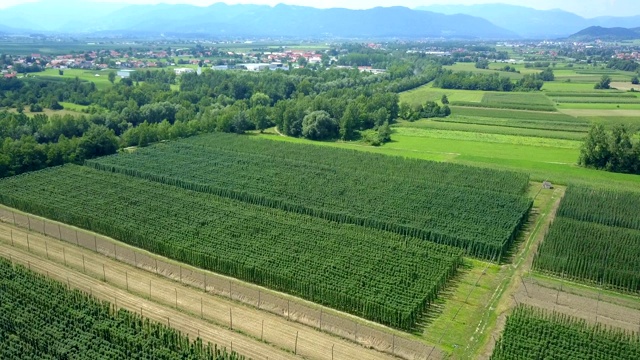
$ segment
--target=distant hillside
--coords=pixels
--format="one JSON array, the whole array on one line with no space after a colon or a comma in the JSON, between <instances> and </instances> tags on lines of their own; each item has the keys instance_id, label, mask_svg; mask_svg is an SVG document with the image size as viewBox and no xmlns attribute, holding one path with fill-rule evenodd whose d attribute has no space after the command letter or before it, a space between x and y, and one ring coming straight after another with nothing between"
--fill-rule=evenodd
<instances>
[{"instance_id":1,"label":"distant hillside","mask_svg":"<svg viewBox=\"0 0 640 360\"><path fill-rule=\"evenodd\" d=\"M15 29L26 29L39 32L46 31L57 31L71 23L97 23L101 22L106 15L128 5L122 4L102 2L87 2L80 0L67 0L63 1L51 0L44 0L37 2L29 2L4 9L0 9L0 24Z\"/></svg>"},{"instance_id":2,"label":"distant hillside","mask_svg":"<svg viewBox=\"0 0 640 360\"><path fill-rule=\"evenodd\" d=\"M592 26L578 32L570 36L569 39L586 41L593 40L605 40L614 41L629 40L640 39L640 27L631 29L627 28L619 27L608 28L597 26Z\"/></svg>"},{"instance_id":3,"label":"distant hillside","mask_svg":"<svg viewBox=\"0 0 640 360\"><path fill-rule=\"evenodd\" d=\"M18 29L0 24L0 34L23 34L28 32L26 30Z\"/></svg>"},{"instance_id":4,"label":"distant hillside","mask_svg":"<svg viewBox=\"0 0 640 360\"><path fill-rule=\"evenodd\" d=\"M486 19L498 26L516 33L524 38L544 38L553 39L566 37L590 26L596 26L611 27L615 26L630 27L640 27L640 16L622 17L601 17L586 19L575 14L561 10L538 10L522 6L499 4L484 4L480 5L435 5L417 8L417 9L447 14L468 14Z\"/></svg>"},{"instance_id":5,"label":"distant hillside","mask_svg":"<svg viewBox=\"0 0 640 360\"><path fill-rule=\"evenodd\" d=\"M80 9L88 16L80 15L74 10L67 14L56 11L55 20L38 20L38 25L33 25L33 30L72 33L91 33L133 35L172 35L195 34L205 36L297 37L388 38L420 38L511 39L519 36L484 19L467 15L446 15L400 7L381 7L365 10L352 10L339 8L321 9L300 6L278 5L273 7L261 5L230 5L219 3L204 7L181 4L135 5L121 7L111 4L107 6L118 8L110 12L102 8L94 8L95 3L87 3ZM29 14L35 22L57 6L66 10L67 6L56 5L50 0L46 0L45 6L40 3L27 3L0 11L0 24L14 26L11 19Z\"/></svg>"}]
</instances>

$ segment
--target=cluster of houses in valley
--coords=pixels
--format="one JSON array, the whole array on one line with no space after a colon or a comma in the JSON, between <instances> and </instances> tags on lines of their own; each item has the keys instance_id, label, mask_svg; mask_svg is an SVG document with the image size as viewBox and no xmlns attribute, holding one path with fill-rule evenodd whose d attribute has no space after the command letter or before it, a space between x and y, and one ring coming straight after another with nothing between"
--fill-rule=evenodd
<instances>
[{"instance_id":1,"label":"cluster of houses in valley","mask_svg":"<svg viewBox=\"0 0 640 360\"><path fill-rule=\"evenodd\" d=\"M631 60L640 61L640 52L636 51L632 51L634 52L619 52L614 56L618 59L625 60Z\"/></svg>"},{"instance_id":2,"label":"cluster of houses in valley","mask_svg":"<svg viewBox=\"0 0 640 360\"><path fill-rule=\"evenodd\" d=\"M311 51L300 51L290 50L278 52L258 51L258 50L245 53L202 49L173 49L169 48L165 50L153 50L136 52L132 50L101 50L59 55L32 54L28 56L17 56L9 57L9 64L4 65L0 63L0 69L4 77L13 77L20 73L42 71L49 68L62 70L69 69L101 70L112 69L118 69L118 76L127 77L131 74L127 70L172 67L177 75L199 71L194 68L208 67L217 70L239 69L249 71L278 70L289 70L290 66L295 67L300 67L304 64L320 64L328 60L329 64L337 62L337 57L324 58L322 53ZM371 71L367 69L362 71Z\"/></svg>"}]
</instances>

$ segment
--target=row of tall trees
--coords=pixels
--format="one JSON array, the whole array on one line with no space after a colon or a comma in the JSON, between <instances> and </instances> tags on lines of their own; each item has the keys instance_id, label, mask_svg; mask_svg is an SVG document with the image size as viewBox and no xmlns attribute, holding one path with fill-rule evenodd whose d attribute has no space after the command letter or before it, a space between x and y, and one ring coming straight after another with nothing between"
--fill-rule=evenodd
<instances>
[{"instance_id":1,"label":"row of tall trees","mask_svg":"<svg viewBox=\"0 0 640 360\"><path fill-rule=\"evenodd\" d=\"M606 130L603 125L597 124L591 128L583 144L580 155L579 164L588 167L614 172L640 174L640 141L633 138L633 132L623 125L616 126L610 131Z\"/></svg>"},{"instance_id":2,"label":"row of tall trees","mask_svg":"<svg viewBox=\"0 0 640 360\"><path fill-rule=\"evenodd\" d=\"M456 72L449 70L441 72L436 78L434 82L435 87L447 89L475 90L492 91L502 91L506 92L515 91L536 91L542 88L544 81L552 81L555 79L552 69L548 68L537 74L528 74L523 76L520 80L513 82L510 78L501 76L497 73L492 73Z\"/></svg>"},{"instance_id":3,"label":"row of tall trees","mask_svg":"<svg viewBox=\"0 0 640 360\"><path fill-rule=\"evenodd\" d=\"M0 107L19 110L0 112L0 138L3 146L0 155L0 176L7 176L69 162L80 162L100 154L111 153L122 147L147 145L153 142L215 131L241 133L251 130L262 130L275 125L285 135L316 140L336 139L353 140L362 138L376 145L390 140L390 126L398 116L398 92L424 85L434 79L441 67L429 59L418 57L402 58L387 56L387 73L375 75L360 72L356 69L297 69L287 72L282 71L253 73L236 71L206 71L202 74L185 74L180 79L180 91L171 90L177 78L169 71L135 71L129 79L114 80L114 85L98 90L95 84L77 79L47 78L0 79ZM22 112L26 106L35 113L47 109L61 109L61 101L84 105L83 115L47 116L42 114L28 116ZM95 139L97 132L105 142L98 146ZM371 60L379 56L378 52L365 53ZM364 136L363 131L373 131Z\"/></svg>"}]
</instances>

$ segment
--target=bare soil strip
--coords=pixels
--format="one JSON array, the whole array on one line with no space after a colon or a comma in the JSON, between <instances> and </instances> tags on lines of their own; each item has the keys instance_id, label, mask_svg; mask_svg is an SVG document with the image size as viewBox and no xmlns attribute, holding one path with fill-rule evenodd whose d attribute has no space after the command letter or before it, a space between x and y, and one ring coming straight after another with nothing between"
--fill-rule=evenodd
<instances>
[{"instance_id":1,"label":"bare soil strip","mask_svg":"<svg viewBox=\"0 0 640 360\"><path fill-rule=\"evenodd\" d=\"M192 335L207 330L209 335L224 334L216 338L212 337L205 339L229 348L233 340L233 349L256 359L294 358L293 352L302 357L312 359L394 359L392 355L379 352L315 329L286 319L274 314L264 311L181 284L169 279L123 263L78 246L2 223L0 227L0 253L5 257L15 257L31 264L33 269L63 281L68 277L72 287L77 287L118 305L137 312L142 308L143 315L166 323L169 315L171 325ZM432 355L431 359L437 359L441 356Z\"/></svg>"},{"instance_id":2,"label":"bare soil strip","mask_svg":"<svg viewBox=\"0 0 640 360\"><path fill-rule=\"evenodd\" d=\"M640 90L640 85L634 84L630 82L611 82L610 86L613 88L620 90L626 91L630 91L631 89Z\"/></svg>"},{"instance_id":3,"label":"bare soil strip","mask_svg":"<svg viewBox=\"0 0 640 360\"><path fill-rule=\"evenodd\" d=\"M614 327L630 331L640 332L640 310L608 302L577 294L569 293L558 288L551 287L546 284L540 282L534 278L524 278L526 286L522 285L514 295L514 301L553 311L559 312L579 318L591 323L599 323L610 327Z\"/></svg>"}]
</instances>

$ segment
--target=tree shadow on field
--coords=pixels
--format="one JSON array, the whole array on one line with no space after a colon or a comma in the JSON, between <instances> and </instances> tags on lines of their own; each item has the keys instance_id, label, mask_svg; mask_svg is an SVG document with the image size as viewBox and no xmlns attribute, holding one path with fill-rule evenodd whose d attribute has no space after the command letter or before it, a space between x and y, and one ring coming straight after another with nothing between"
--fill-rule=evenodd
<instances>
[{"instance_id":1,"label":"tree shadow on field","mask_svg":"<svg viewBox=\"0 0 640 360\"><path fill-rule=\"evenodd\" d=\"M415 325L410 331L411 333L419 336L423 334L426 328L430 325L437 319L442 316L447 305L456 307L456 309L460 306L464 299L456 299L456 293L459 286L463 284L462 279L474 268L471 262L467 261L463 261L454 277L448 280L444 288L439 292L437 297L421 315ZM459 300L454 302L454 300Z\"/></svg>"}]
</instances>

